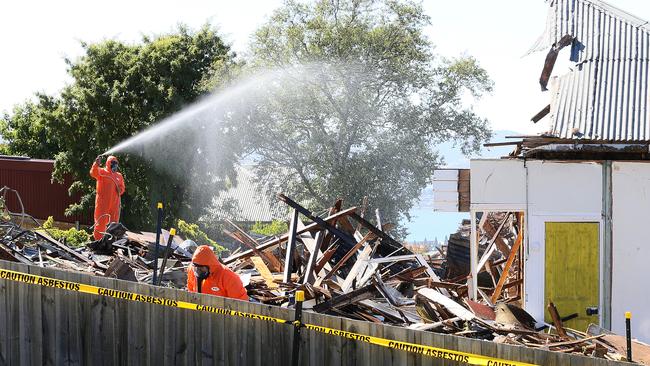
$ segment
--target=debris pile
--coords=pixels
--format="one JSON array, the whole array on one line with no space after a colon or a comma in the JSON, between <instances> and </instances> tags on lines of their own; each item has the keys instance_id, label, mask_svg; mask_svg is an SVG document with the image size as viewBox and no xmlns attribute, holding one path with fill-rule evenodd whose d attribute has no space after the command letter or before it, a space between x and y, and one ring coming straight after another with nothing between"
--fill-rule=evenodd
<instances>
[{"instance_id":1,"label":"debris pile","mask_svg":"<svg viewBox=\"0 0 650 366\"><path fill-rule=\"evenodd\" d=\"M21 203L19 193L4 186L0 191L0 259L45 267L50 267L133 281L151 283L154 265L155 233L129 231L120 223L112 223L107 229L107 233L103 239L78 248L69 247L66 243L55 239L51 230L43 226L35 219L21 209L22 212L10 212L4 203L7 199L7 194L13 193ZM185 271L193 253L184 248L183 241L179 236L173 236L170 251L166 250L170 232L163 230L160 240L160 255L158 269L165 261L165 269L162 275L162 285L182 288L187 284ZM168 253L168 258L163 258L163 253Z\"/></svg>"},{"instance_id":2,"label":"debris pile","mask_svg":"<svg viewBox=\"0 0 650 366\"><path fill-rule=\"evenodd\" d=\"M471 234L471 222L465 221L458 233L451 235L447 246L430 255L412 253L384 230L388 225L381 225L381 218L377 217L378 226L373 225L354 207L341 210L341 201L336 202L325 217L319 217L281 193L277 197L293 209L289 233L258 242L233 224L235 231L228 233L247 249L224 259L224 263L238 273L250 275L249 294L255 301L282 306L291 306L293 291L300 289L305 291L307 297L302 307L316 312L374 322L549 350L619 360L626 359L620 347L601 330L582 332L564 327L554 304L548 305L554 321L552 325L538 322L521 308L523 277L522 260L523 214L508 212L484 214L477 222L479 241L478 300L469 299L469 238ZM310 223L302 223L300 215L308 219ZM649 347L637 342L638 347Z\"/></svg>"},{"instance_id":3,"label":"debris pile","mask_svg":"<svg viewBox=\"0 0 650 366\"><path fill-rule=\"evenodd\" d=\"M477 299L470 300L469 238L471 234L471 222L465 220L457 233L450 236L448 244L432 254L415 254L389 235L390 224L383 224L378 212L374 226L357 207L343 208L340 199L323 215L319 216L282 194L277 197L292 209L289 232L277 236L257 239L233 222L227 221L231 228L225 233L241 244L241 248L221 262L241 276L252 301L279 306L292 306L295 290L305 290L304 309L348 318L537 348L618 360L625 359L624 338L592 326L584 332L567 328L562 324L569 317L561 318L553 303L548 305L553 324L545 324L534 319L520 307L524 272L522 266L523 215L513 212L488 213L478 218L479 254ZM120 224L110 225L104 240L74 250L40 230L30 230L5 217L0 219L0 258L45 267L55 267L129 280L152 283L156 234L130 232ZM186 282L186 271L193 249L176 236L170 241L168 232L163 231L160 242L162 262L166 262L161 284L183 288ZM645 353L650 355L650 346L635 342L635 361L644 362Z\"/></svg>"}]
</instances>

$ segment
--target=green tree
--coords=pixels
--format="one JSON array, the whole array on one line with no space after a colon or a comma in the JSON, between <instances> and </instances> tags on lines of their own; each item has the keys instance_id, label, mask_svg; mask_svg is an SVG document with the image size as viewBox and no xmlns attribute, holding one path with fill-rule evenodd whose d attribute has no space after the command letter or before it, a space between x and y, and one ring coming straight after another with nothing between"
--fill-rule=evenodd
<instances>
[{"instance_id":1,"label":"green tree","mask_svg":"<svg viewBox=\"0 0 650 366\"><path fill-rule=\"evenodd\" d=\"M6 152L41 158L56 158L54 179L61 180L68 174L75 180L70 189L83 193L81 201L67 209L70 214L91 209L94 202L94 182L87 174L95 156L196 100L206 91L206 85L220 79L234 63L234 55L213 28L206 26L196 32L181 26L175 33L145 38L140 43L128 44L113 39L92 44L83 43L84 55L76 60L66 60L71 81L58 96L38 95L36 101L17 106L0 121L0 133L6 141ZM126 192L122 202L123 209L122 220L127 226L139 229L151 228L156 201L165 201L166 224L170 226L181 216L193 221L198 218L209 199L201 196L201 189L188 190L189 181L215 185L215 177L228 171L228 166L218 166L219 170L197 169L180 175L153 164L152 159L136 154L117 155L126 181ZM169 166L189 164L180 157L175 161L168 161ZM181 146L183 140L176 140Z\"/></svg>"},{"instance_id":2,"label":"green tree","mask_svg":"<svg viewBox=\"0 0 650 366\"><path fill-rule=\"evenodd\" d=\"M492 81L472 56L447 59L434 55L432 46L422 32L430 22L420 5L409 1L377 0L319 0L312 3L289 1L253 36L251 64L256 67L292 70L291 65L308 64L310 77L295 77L293 81L303 84L297 89L279 87L269 102L260 104L254 116L247 121L247 145L259 164L258 174L272 183L273 190L282 190L316 210L328 207L338 197L344 198L349 205L359 205L365 195L369 198L370 209L379 208L385 220L395 223L408 216L408 211L431 178L433 171L442 161L434 146L445 141L456 141L465 153L476 152L491 133L487 121L474 113L464 101L470 93L475 99L492 89Z\"/></svg>"}]
</instances>

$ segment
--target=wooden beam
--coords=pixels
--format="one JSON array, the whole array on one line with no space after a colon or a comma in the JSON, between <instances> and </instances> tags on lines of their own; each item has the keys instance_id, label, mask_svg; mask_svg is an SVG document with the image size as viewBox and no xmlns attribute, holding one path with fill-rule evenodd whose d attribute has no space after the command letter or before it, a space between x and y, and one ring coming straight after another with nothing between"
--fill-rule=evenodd
<instances>
[{"instance_id":1,"label":"wooden beam","mask_svg":"<svg viewBox=\"0 0 650 366\"><path fill-rule=\"evenodd\" d=\"M323 312L335 308L351 304L367 299L369 299L375 296L376 289L374 285L371 284L345 294L338 296L334 297L327 301L317 305L312 308L313 311L318 312Z\"/></svg>"},{"instance_id":2,"label":"wooden beam","mask_svg":"<svg viewBox=\"0 0 650 366\"><path fill-rule=\"evenodd\" d=\"M552 319L557 332L558 332L558 335L564 339L568 339L568 337L563 325L562 321L556 307L555 306L551 300L548 305L547 307Z\"/></svg>"},{"instance_id":3,"label":"wooden beam","mask_svg":"<svg viewBox=\"0 0 650 366\"><path fill-rule=\"evenodd\" d=\"M531 122L536 123L548 114L550 113L550 104L545 107L539 112L534 116L531 118ZM507 135L506 138L508 138Z\"/></svg>"},{"instance_id":4,"label":"wooden beam","mask_svg":"<svg viewBox=\"0 0 650 366\"><path fill-rule=\"evenodd\" d=\"M296 242L297 234L297 229L299 217L299 212L294 209L290 220L289 237L287 242L285 259L284 268L283 278L283 282L289 283L291 278L293 257Z\"/></svg>"},{"instance_id":5,"label":"wooden beam","mask_svg":"<svg viewBox=\"0 0 650 366\"><path fill-rule=\"evenodd\" d=\"M484 147L493 147L506 146L517 145L521 143L521 141L510 141L506 142L502 142L488 143L483 144Z\"/></svg>"},{"instance_id":6,"label":"wooden beam","mask_svg":"<svg viewBox=\"0 0 650 366\"><path fill-rule=\"evenodd\" d=\"M508 259L504 267L494 292L491 298L491 302L495 304L499 297L506 280L511 266L519 252L519 247L521 246L523 239L524 228L523 221L523 215L519 213L520 223L521 221L520 229L517 234L517 237L515 243L511 249Z\"/></svg>"},{"instance_id":7,"label":"wooden beam","mask_svg":"<svg viewBox=\"0 0 650 366\"><path fill-rule=\"evenodd\" d=\"M313 284L315 280L315 276L318 272L313 271L317 264L317 260L321 255L321 247L325 246L326 247L331 239L332 235L330 232L324 231L320 231L316 234L316 238L313 240L314 244L310 249L310 256L305 267L305 272L303 280L303 284ZM328 216L332 216L336 212L340 211L342 200L338 198L333 207L330 208ZM335 227L337 219L326 221ZM309 244L303 240L303 244ZM325 261L324 265L329 267ZM325 268L328 269L332 268Z\"/></svg>"},{"instance_id":8,"label":"wooden beam","mask_svg":"<svg viewBox=\"0 0 650 366\"><path fill-rule=\"evenodd\" d=\"M326 229L338 237L351 247L355 245L356 241L348 234L340 230L321 218L312 214L312 212L308 210L282 193L278 193L277 198L291 207L297 212L298 212L311 220L316 223L321 227Z\"/></svg>"},{"instance_id":9,"label":"wooden beam","mask_svg":"<svg viewBox=\"0 0 650 366\"><path fill-rule=\"evenodd\" d=\"M56 240L44 232L34 231L35 234L46 240L69 254L74 257L93 267L99 268L105 270L109 267L108 266L98 263L94 261L74 250Z\"/></svg>"},{"instance_id":10,"label":"wooden beam","mask_svg":"<svg viewBox=\"0 0 650 366\"><path fill-rule=\"evenodd\" d=\"M260 250L258 250L255 244L251 243L242 236L241 233L234 233L227 230L222 231L227 235L240 243L245 246L253 250L254 254L267 262L274 272L279 272L283 271L281 262L274 256L270 253L266 253Z\"/></svg>"},{"instance_id":11,"label":"wooden beam","mask_svg":"<svg viewBox=\"0 0 650 366\"><path fill-rule=\"evenodd\" d=\"M501 239L498 236L511 215L509 211L505 216L503 220L498 228L494 233L491 238L488 245L488 249L484 253L482 257L479 261L477 268L481 268L484 267L489 258L496 248L496 243L497 239ZM486 220L485 224L491 226L487 220ZM509 253L504 253L502 254L506 255Z\"/></svg>"},{"instance_id":12,"label":"wooden beam","mask_svg":"<svg viewBox=\"0 0 650 366\"><path fill-rule=\"evenodd\" d=\"M273 276L269 269L261 258L257 256L254 256L250 258L256 268L264 280L266 284L269 289L278 289L278 284L274 282Z\"/></svg>"},{"instance_id":13,"label":"wooden beam","mask_svg":"<svg viewBox=\"0 0 650 366\"><path fill-rule=\"evenodd\" d=\"M256 249L260 250L264 250L269 249L280 244L288 239L289 235L290 234L286 233L281 236L268 241L257 246ZM223 260L224 264L229 264L235 261L240 259L249 257L254 255L254 251L250 249L229 257ZM341 211L329 217L324 219L329 221L329 220L349 215L355 211L357 207L351 207L351 208ZM303 229L298 231L297 234L300 234L304 232L313 230L321 226L317 223L313 223L308 225Z\"/></svg>"},{"instance_id":14,"label":"wooden beam","mask_svg":"<svg viewBox=\"0 0 650 366\"><path fill-rule=\"evenodd\" d=\"M245 231L229 219L225 221L228 223L238 231L241 236L241 240L240 241L253 250L255 253L257 255L267 262L273 272L278 272L282 271L282 264L279 259L275 257L272 253L267 253L257 249L257 246L259 246L259 242L252 237Z\"/></svg>"},{"instance_id":15,"label":"wooden beam","mask_svg":"<svg viewBox=\"0 0 650 366\"><path fill-rule=\"evenodd\" d=\"M388 235L383 231L379 229L366 220L355 212L350 215L350 216L367 229L374 234L381 238L383 243L385 242L390 245L396 249L401 249L406 252L410 254L411 252L407 249L400 243Z\"/></svg>"},{"instance_id":16,"label":"wooden beam","mask_svg":"<svg viewBox=\"0 0 650 366\"><path fill-rule=\"evenodd\" d=\"M351 250L347 252L343 258L337 262L335 266L324 276L321 282L329 278L345 264L361 247L365 243L372 237L375 235L369 232L365 237L354 246Z\"/></svg>"}]
</instances>

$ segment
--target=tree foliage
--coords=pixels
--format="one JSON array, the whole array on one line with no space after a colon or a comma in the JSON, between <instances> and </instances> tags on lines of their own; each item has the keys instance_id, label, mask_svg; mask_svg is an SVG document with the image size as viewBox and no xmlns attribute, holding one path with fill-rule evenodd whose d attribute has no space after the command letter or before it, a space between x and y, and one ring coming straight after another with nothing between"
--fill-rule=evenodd
<instances>
[{"instance_id":1,"label":"tree foliage","mask_svg":"<svg viewBox=\"0 0 650 366\"><path fill-rule=\"evenodd\" d=\"M273 220L271 223L267 223L257 222L251 227L251 232L262 235L267 236L280 235L288 232L289 228L287 222L277 220Z\"/></svg>"},{"instance_id":2,"label":"tree foliage","mask_svg":"<svg viewBox=\"0 0 650 366\"><path fill-rule=\"evenodd\" d=\"M91 44L83 43L84 55L75 60L66 60L71 81L57 96L39 94L36 99L15 107L12 113L0 120L0 133L7 142L6 152L40 158L56 158L54 177L58 181L69 174L74 180L70 191L79 191L83 194L80 202L67 210L70 214L90 209L94 202L94 182L87 174L95 156L187 105L205 93L206 83L213 82L233 64L234 55L214 30L207 26L195 32L181 26L176 32L151 38L145 37L140 43L128 44L113 39ZM181 176L156 168L151 160L135 154L117 155L126 181L126 193L123 199L122 221L128 226L140 229L151 228L154 207L157 201L165 201L167 225L171 225L181 213L190 220L196 220L207 200L187 190L188 180L210 183L208 179L200 179L213 172L204 170ZM183 165L184 161L166 161L170 165L174 164Z\"/></svg>"},{"instance_id":3,"label":"tree foliage","mask_svg":"<svg viewBox=\"0 0 650 366\"><path fill-rule=\"evenodd\" d=\"M197 245L210 245L219 253L226 249L215 241L209 238L206 233L201 230L197 224L189 223L179 218L178 223L179 234L180 234L184 237L197 243Z\"/></svg>"},{"instance_id":4,"label":"tree foliage","mask_svg":"<svg viewBox=\"0 0 650 366\"><path fill-rule=\"evenodd\" d=\"M291 0L254 34L251 64L259 68L279 68L290 71L292 65L304 64L312 65L309 78L296 78L302 85L283 94L281 87L270 102L260 105L246 129L248 146L259 163L259 176L275 183L273 188L285 192L316 210L328 207L340 196L351 205L359 205L365 196L369 197L370 209L379 208L386 221L396 222L408 217L409 210L442 160L434 146L445 141L456 141L465 153L477 151L491 133L486 120L476 115L465 103L468 93L477 98L493 87L487 74L473 57L447 59L436 56L423 31L430 21L419 4L407 1L379 0L319 0L308 4Z\"/></svg>"}]
</instances>

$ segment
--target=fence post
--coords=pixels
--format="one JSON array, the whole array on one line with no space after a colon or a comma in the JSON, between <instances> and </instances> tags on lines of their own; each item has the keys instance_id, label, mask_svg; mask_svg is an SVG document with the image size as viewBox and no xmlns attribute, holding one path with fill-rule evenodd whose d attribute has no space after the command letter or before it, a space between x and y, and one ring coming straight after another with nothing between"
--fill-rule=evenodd
<instances>
[{"instance_id":1,"label":"fence post","mask_svg":"<svg viewBox=\"0 0 650 366\"><path fill-rule=\"evenodd\" d=\"M300 348L300 330L302 326L302 309L304 298L304 291L298 290L295 294L295 311L294 330L292 352L292 366L298 366L299 362Z\"/></svg>"},{"instance_id":2,"label":"fence post","mask_svg":"<svg viewBox=\"0 0 650 366\"><path fill-rule=\"evenodd\" d=\"M158 259L159 243L163 217L163 206L162 202L157 202L157 220L156 237L154 253L154 260L153 258L154 263L152 283L153 285L157 284Z\"/></svg>"},{"instance_id":3,"label":"fence post","mask_svg":"<svg viewBox=\"0 0 650 366\"><path fill-rule=\"evenodd\" d=\"M626 330L627 352L627 358L628 362L633 362L632 359L632 355L631 334L631 311L630 313L629 311L625 313L626 323Z\"/></svg>"},{"instance_id":4,"label":"fence post","mask_svg":"<svg viewBox=\"0 0 650 366\"><path fill-rule=\"evenodd\" d=\"M166 264L168 258L171 254L173 251L172 249L173 239L176 233L176 229L175 228L171 228L169 232L169 235L167 245L164 252L163 253L163 259L161 265L160 272L158 276L158 281L155 285L160 285L163 277Z\"/></svg>"}]
</instances>

